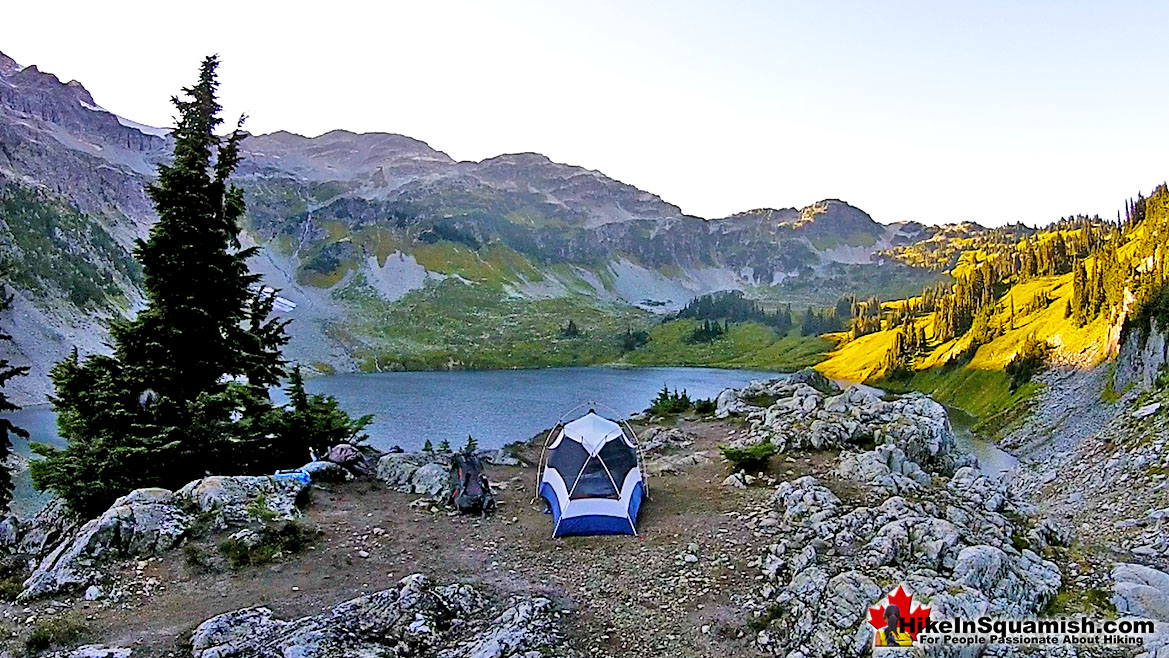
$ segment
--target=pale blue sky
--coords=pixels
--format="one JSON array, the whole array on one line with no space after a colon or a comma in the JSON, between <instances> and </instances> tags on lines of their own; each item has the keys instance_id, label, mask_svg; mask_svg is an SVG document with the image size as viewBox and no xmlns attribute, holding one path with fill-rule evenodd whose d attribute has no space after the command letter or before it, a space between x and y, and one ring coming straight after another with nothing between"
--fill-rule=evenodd
<instances>
[{"instance_id":1,"label":"pale blue sky","mask_svg":"<svg viewBox=\"0 0 1169 658\"><path fill-rule=\"evenodd\" d=\"M190 20L187 2L172 11L154 3L24 3L3 8L0 49L21 62L82 81L106 108L142 123L165 124L171 114L167 97L193 79L199 57L215 51L222 55L222 93L229 113L248 112L253 133L284 129L312 136L335 128L406 133L461 159L479 159L506 152L538 151L560 161L591 167L676 202L687 212L712 217L760 206L801 206L826 197L844 198L885 222L902 220L1042 223L1077 211L1113 217L1125 198L1168 179L1169 51L1161 35L1169 21L1169 3L1159 2L625 2L470 2L354 3L202 2L206 23Z\"/></svg>"}]
</instances>

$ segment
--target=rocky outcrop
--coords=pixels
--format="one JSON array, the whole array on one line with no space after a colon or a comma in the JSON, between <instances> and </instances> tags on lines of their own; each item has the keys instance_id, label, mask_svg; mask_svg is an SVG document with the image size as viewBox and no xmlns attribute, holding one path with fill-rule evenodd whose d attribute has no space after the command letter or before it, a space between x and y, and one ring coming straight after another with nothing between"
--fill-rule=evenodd
<instances>
[{"instance_id":1,"label":"rocky outcrop","mask_svg":"<svg viewBox=\"0 0 1169 658\"><path fill-rule=\"evenodd\" d=\"M140 489L120 498L101 516L85 524L44 558L24 584L20 598L26 600L59 591L78 589L94 583L100 578L99 566L115 560L156 555L177 546L190 526L192 517L177 504L175 494L165 489Z\"/></svg>"},{"instance_id":2,"label":"rocky outcrop","mask_svg":"<svg viewBox=\"0 0 1169 658\"><path fill-rule=\"evenodd\" d=\"M1169 362L1169 343L1165 327L1158 326L1155 321L1147 331L1135 326L1128 330L1120 347L1116 362L1115 379L1115 389L1121 390L1127 387L1135 387L1139 390L1147 390L1152 387L1157 378Z\"/></svg>"},{"instance_id":3,"label":"rocky outcrop","mask_svg":"<svg viewBox=\"0 0 1169 658\"><path fill-rule=\"evenodd\" d=\"M738 443L773 442L783 450L800 449L825 449L866 443L887 444L896 447L899 452L864 457L864 464L851 464L848 469L855 474L877 477L878 463L895 459L897 467L908 461L928 472L950 475L959 467L975 463L975 458L957 453L952 430L945 409L926 395L913 393L887 400L880 398L868 387L854 386L843 391L814 371L801 372L764 382L754 382L744 388L724 390L716 399L716 416L741 415L749 422L750 430Z\"/></svg>"},{"instance_id":4,"label":"rocky outcrop","mask_svg":"<svg viewBox=\"0 0 1169 658\"><path fill-rule=\"evenodd\" d=\"M1010 539L1022 529L997 511L990 511L966 494L982 485L963 468L954 488L931 487L919 503L894 495L874 507L844 501L817 479L809 476L780 484L772 498L777 522L759 530L777 539L758 560L765 584L751 604L759 616L757 642L774 654L817 657L865 655L871 648L872 628L866 621L868 608L889 593L889 583L904 583L919 601L944 616L984 614L1023 616L1037 612L1055 596L1062 581L1058 567L1029 550L1017 550Z\"/></svg>"},{"instance_id":5,"label":"rocky outcrop","mask_svg":"<svg viewBox=\"0 0 1169 658\"><path fill-rule=\"evenodd\" d=\"M220 530L261 520L294 519L300 515L299 508L308 485L296 479L278 479L267 476L210 476L189 483L174 494L179 505L190 508L211 524L211 528Z\"/></svg>"},{"instance_id":6,"label":"rocky outcrop","mask_svg":"<svg viewBox=\"0 0 1169 658\"><path fill-rule=\"evenodd\" d=\"M906 458L904 453L897 445L885 444L865 453L849 453L842 456L835 472L839 478L861 483L888 494L908 493L930 483L930 476L926 473L914 462Z\"/></svg>"},{"instance_id":7,"label":"rocky outcrop","mask_svg":"<svg viewBox=\"0 0 1169 658\"><path fill-rule=\"evenodd\" d=\"M1143 565L1127 563L1117 563L1112 572L1112 578L1114 585L1113 603L1121 614L1169 622L1169 574Z\"/></svg>"},{"instance_id":8,"label":"rocky outcrop","mask_svg":"<svg viewBox=\"0 0 1169 658\"><path fill-rule=\"evenodd\" d=\"M377 468L377 479L394 489L406 493L418 494L437 499L444 498L449 494L448 476L450 467L450 454L439 452L414 452L412 453L389 453L380 458Z\"/></svg>"},{"instance_id":9,"label":"rocky outcrop","mask_svg":"<svg viewBox=\"0 0 1169 658\"><path fill-rule=\"evenodd\" d=\"M478 591L467 585L435 586L420 573L403 578L396 587L347 601L323 613L289 621L278 619L270 609L262 607L241 609L208 619L197 627L191 638L191 658L282 658L289 656L311 658L342 655L395 656L431 655L446 658L502 658L535 655L571 655L561 637L550 601L536 597L514 597L502 612L493 609Z\"/></svg>"},{"instance_id":10,"label":"rocky outcrop","mask_svg":"<svg viewBox=\"0 0 1169 658\"><path fill-rule=\"evenodd\" d=\"M25 583L19 598L28 600L63 591L75 591L98 583L103 577L103 568L116 561L154 556L178 546L198 520L204 529L218 530L276 520L289 520L297 517L307 485L298 481L258 476L215 476L193 481L176 492L157 488L136 490L118 500L102 515L62 535L58 543L37 565ZM67 515L57 511L46 515L46 531L68 529ZM31 548L53 533L29 530L25 536Z\"/></svg>"}]
</instances>

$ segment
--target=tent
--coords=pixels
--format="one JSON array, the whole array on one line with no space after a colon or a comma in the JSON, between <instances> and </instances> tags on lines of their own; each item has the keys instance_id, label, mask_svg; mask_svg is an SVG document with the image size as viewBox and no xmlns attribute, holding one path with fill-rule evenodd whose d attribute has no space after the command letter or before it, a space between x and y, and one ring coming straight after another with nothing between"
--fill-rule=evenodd
<instances>
[{"instance_id":1,"label":"tent","mask_svg":"<svg viewBox=\"0 0 1169 658\"><path fill-rule=\"evenodd\" d=\"M548 435L541 458L538 479L538 494L548 502L554 519L553 536L578 535L637 534L636 525L639 508L647 493L642 467L642 456L632 432L590 409L586 415L556 427Z\"/></svg>"}]
</instances>

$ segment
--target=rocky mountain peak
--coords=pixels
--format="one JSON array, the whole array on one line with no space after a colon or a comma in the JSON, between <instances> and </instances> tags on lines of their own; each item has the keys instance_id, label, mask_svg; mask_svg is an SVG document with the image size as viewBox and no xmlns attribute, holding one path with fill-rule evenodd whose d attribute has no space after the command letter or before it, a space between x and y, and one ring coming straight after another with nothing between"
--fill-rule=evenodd
<instances>
[{"instance_id":1,"label":"rocky mountain peak","mask_svg":"<svg viewBox=\"0 0 1169 658\"><path fill-rule=\"evenodd\" d=\"M800 218L799 225L811 224L819 228L843 234L854 231L862 231L869 232L880 228L879 224L867 213L839 199L826 199L800 209Z\"/></svg>"},{"instance_id":2,"label":"rocky mountain peak","mask_svg":"<svg viewBox=\"0 0 1169 658\"><path fill-rule=\"evenodd\" d=\"M17 62L3 53L4 52L0 52L0 75L7 75L16 72L21 68Z\"/></svg>"}]
</instances>

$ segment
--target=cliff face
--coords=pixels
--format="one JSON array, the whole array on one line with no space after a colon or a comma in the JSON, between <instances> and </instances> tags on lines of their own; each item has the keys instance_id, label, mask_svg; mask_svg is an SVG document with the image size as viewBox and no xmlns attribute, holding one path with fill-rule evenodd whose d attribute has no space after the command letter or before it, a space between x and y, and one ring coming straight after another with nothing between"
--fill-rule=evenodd
<instances>
[{"instance_id":1,"label":"cliff face","mask_svg":"<svg viewBox=\"0 0 1169 658\"><path fill-rule=\"evenodd\" d=\"M1153 323L1150 330L1146 332L1138 328L1131 328L1131 335L1127 335L1121 343L1116 363L1115 385L1117 389L1124 389L1130 386L1142 391L1152 388L1160 375L1164 372L1169 361L1169 342L1166 335L1169 329Z\"/></svg>"}]
</instances>

